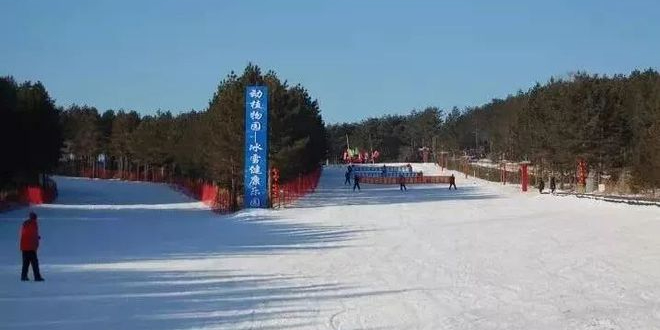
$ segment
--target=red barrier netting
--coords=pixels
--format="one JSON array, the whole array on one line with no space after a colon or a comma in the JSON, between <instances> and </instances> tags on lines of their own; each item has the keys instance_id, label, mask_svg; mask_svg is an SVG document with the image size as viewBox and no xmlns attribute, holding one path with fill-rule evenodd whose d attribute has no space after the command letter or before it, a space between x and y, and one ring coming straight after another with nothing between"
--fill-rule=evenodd
<instances>
[{"instance_id":1,"label":"red barrier netting","mask_svg":"<svg viewBox=\"0 0 660 330\"><path fill-rule=\"evenodd\" d=\"M39 204L50 203L57 197L57 189L55 185L43 187L41 186L31 186L20 188L11 192L3 192L0 198L0 211L11 209L27 204Z\"/></svg>"},{"instance_id":2,"label":"red barrier netting","mask_svg":"<svg viewBox=\"0 0 660 330\"><path fill-rule=\"evenodd\" d=\"M50 179L47 179L43 186L39 185L33 185L24 187L19 190L19 194L17 202L25 204L39 204L50 203L56 199L58 191L55 182Z\"/></svg>"},{"instance_id":3,"label":"red barrier netting","mask_svg":"<svg viewBox=\"0 0 660 330\"><path fill-rule=\"evenodd\" d=\"M169 176L167 172L147 171L146 173L142 172L133 172L98 169L94 171L90 169L84 169L79 172L79 176L83 177L105 179L114 179L132 181L142 181L168 183L172 188L185 194L190 197L201 201L210 206L217 212L231 212L234 208L232 204L232 197L230 191L213 183L199 179L173 178ZM321 168L317 168L316 170L283 183L273 182L271 194L272 205L279 207L293 202L306 194L314 191L318 183L321 173ZM235 204L240 205L240 200L237 200Z\"/></svg>"},{"instance_id":4,"label":"red barrier netting","mask_svg":"<svg viewBox=\"0 0 660 330\"><path fill-rule=\"evenodd\" d=\"M168 183L171 188L181 192L190 197L200 201L211 207L214 211L223 213L232 211L231 195L228 190L210 182L199 179L176 178L170 177L168 172L164 171L142 171L138 172L134 171L119 171L100 169L84 169L79 172L80 177L104 179L114 179L128 181L139 181L161 183Z\"/></svg>"},{"instance_id":5,"label":"red barrier netting","mask_svg":"<svg viewBox=\"0 0 660 330\"><path fill-rule=\"evenodd\" d=\"M213 208L214 211L223 213L232 211L231 195L230 191L215 184L201 180L187 179L180 178L172 180L171 185L172 188L181 192L190 197L198 200Z\"/></svg>"},{"instance_id":6,"label":"red barrier netting","mask_svg":"<svg viewBox=\"0 0 660 330\"><path fill-rule=\"evenodd\" d=\"M320 167L315 170L305 175L300 175L296 178L283 183L273 184L272 203L274 207L280 207L292 203L306 194L312 192L316 189L322 171Z\"/></svg>"}]
</instances>

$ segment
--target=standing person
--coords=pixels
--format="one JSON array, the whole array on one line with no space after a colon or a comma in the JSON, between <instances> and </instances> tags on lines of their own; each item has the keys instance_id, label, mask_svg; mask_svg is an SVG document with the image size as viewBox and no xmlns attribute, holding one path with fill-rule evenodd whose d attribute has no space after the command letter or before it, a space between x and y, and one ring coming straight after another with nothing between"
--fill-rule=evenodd
<instances>
[{"instance_id":1,"label":"standing person","mask_svg":"<svg viewBox=\"0 0 660 330\"><path fill-rule=\"evenodd\" d=\"M556 188L556 181L554 176L552 176L550 180L550 185L551 193L553 193L554 195Z\"/></svg>"},{"instance_id":2,"label":"standing person","mask_svg":"<svg viewBox=\"0 0 660 330\"><path fill-rule=\"evenodd\" d=\"M449 189L450 191L453 185L454 189L454 190L458 190L457 189L455 182L455 178L454 174L451 174L450 179L449 177L450 187L449 185Z\"/></svg>"},{"instance_id":3,"label":"standing person","mask_svg":"<svg viewBox=\"0 0 660 330\"><path fill-rule=\"evenodd\" d=\"M399 178L400 190L403 191L407 191L407 188L405 184L405 178L402 172L400 175L399 173Z\"/></svg>"},{"instance_id":4,"label":"standing person","mask_svg":"<svg viewBox=\"0 0 660 330\"><path fill-rule=\"evenodd\" d=\"M29 219L23 222L20 234L20 248L22 252L22 264L21 281L28 281L28 269L31 264L33 272L35 281L44 281L44 280L40 273L37 252L40 238L38 230L37 215L33 212L29 212Z\"/></svg>"},{"instance_id":5,"label":"standing person","mask_svg":"<svg viewBox=\"0 0 660 330\"><path fill-rule=\"evenodd\" d=\"M360 176L359 178L358 174L355 174L353 179L354 181L353 190L354 192L357 187L358 191L362 190L361 189L359 184L360 180Z\"/></svg>"},{"instance_id":6,"label":"standing person","mask_svg":"<svg viewBox=\"0 0 660 330\"><path fill-rule=\"evenodd\" d=\"M350 181L351 172L348 169L345 173L345 180L344 185L348 184L349 186L351 182Z\"/></svg>"},{"instance_id":7,"label":"standing person","mask_svg":"<svg viewBox=\"0 0 660 330\"><path fill-rule=\"evenodd\" d=\"M542 194L545 187L543 179L541 179L539 183L539 193L541 193Z\"/></svg>"}]
</instances>

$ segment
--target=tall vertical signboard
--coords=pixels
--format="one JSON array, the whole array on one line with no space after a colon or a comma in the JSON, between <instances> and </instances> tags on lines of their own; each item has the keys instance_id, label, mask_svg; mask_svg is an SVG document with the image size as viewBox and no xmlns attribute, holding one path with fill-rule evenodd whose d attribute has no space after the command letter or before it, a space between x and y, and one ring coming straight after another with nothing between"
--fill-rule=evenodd
<instances>
[{"instance_id":1,"label":"tall vertical signboard","mask_svg":"<svg viewBox=\"0 0 660 330\"><path fill-rule=\"evenodd\" d=\"M244 202L246 208L264 208L268 207L268 103L268 89L264 86L247 86L245 93L245 152L244 185L245 189Z\"/></svg>"}]
</instances>

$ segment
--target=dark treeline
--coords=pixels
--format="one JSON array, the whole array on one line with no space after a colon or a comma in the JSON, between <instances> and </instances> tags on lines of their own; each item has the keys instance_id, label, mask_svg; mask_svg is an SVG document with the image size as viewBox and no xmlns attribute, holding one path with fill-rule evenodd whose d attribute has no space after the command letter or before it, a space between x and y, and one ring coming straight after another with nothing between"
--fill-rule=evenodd
<instances>
[{"instance_id":1,"label":"dark treeline","mask_svg":"<svg viewBox=\"0 0 660 330\"><path fill-rule=\"evenodd\" d=\"M169 112L159 112L154 115L141 116L134 112L108 110L102 113L93 107L73 105L63 112L63 125L70 158L81 160L88 167L99 166L98 155L103 154L107 157L106 165L109 169L145 173L167 173L190 178L200 178L214 181L228 188L241 189L243 176L245 108L244 101L244 89L250 85L264 85L269 87L270 128L269 135L271 166L280 168L282 180L288 179L316 168L324 157L326 148L325 131L318 105L302 86L290 86L280 80L274 72L263 74L257 66L249 65L240 76L232 73L221 81L206 110L199 112L192 111L174 116Z\"/></svg>"},{"instance_id":2,"label":"dark treeline","mask_svg":"<svg viewBox=\"0 0 660 330\"><path fill-rule=\"evenodd\" d=\"M10 77L0 77L0 190L11 190L27 185L39 184L44 182L43 174L52 172L57 168L62 142L62 132L59 124L61 111L57 109L45 88L41 83L25 82L19 85Z\"/></svg>"},{"instance_id":3,"label":"dark treeline","mask_svg":"<svg viewBox=\"0 0 660 330\"><path fill-rule=\"evenodd\" d=\"M347 146L347 136L351 147L370 152L376 149L380 154L380 161L386 162L405 161L420 161L418 150L421 147L433 147L438 141L442 128L443 120L442 111L434 107L430 107L422 111L414 111L409 115L389 115L378 118L370 118L358 123L347 123L328 125L329 145L329 156L332 161L339 162L343 152Z\"/></svg>"},{"instance_id":4,"label":"dark treeline","mask_svg":"<svg viewBox=\"0 0 660 330\"><path fill-rule=\"evenodd\" d=\"M152 175L156 173L209 180L238 193L242 189L245 112L244 97L245 87L251 85L265 85L269 87L269 120L270 165L279 168L283 181L317 168L324 157L327 148L325 128L318 105L301 85L291 86L280 80L273 71L263 74L257 66L248 65L242 75L230 74L221 81L206 110L198 112L194 111L173 115L169 111L143 116L134 111L100 111L94 107L74 105L58 111L40 84L19 86L18 109L7 114L47 112L53 116L38 120L28 116L21 120L21 125L15 126L16 119L3 119L2 140L13 151L24 154L10 170L25 170L37 165L39 171L49 173L56 168L62 142L58 134L62 131L64 139L61 171L105 169ZM5 85L17 86L10 79L2 81L2 113L5 117L5 103L15 99L6 97ZM9 173L3 166L9 166L3 161L2 173ZM25 96L21 98L21 89L25 89ZM45 98L32 100L43 94ZM4 126L14 130L5 131ZM41 152L49 147L49 152ZM44 159L34 157L51 157Z\"/></svg>"},{"instance_id":5,"label":"dark treeline","mask_svg":"<svg viewBox=\"0 0 660 330\"><path fill-rule=\"evenodd\" d=\"M445 112L432 108L405 116L388 116L365 120L359 123L330 125L328 129L331 144L330 149L332 157L339 156L346 143L345 134L349 135L351 144L368 150L372 147L379 150L384 160L415 160L419 157L415 150L422 146L433 148L435 152L446 151L455 154L489 158L494 161L506 160L513 161L530 160L546 174L570 175L575 172L577 158L586 160L591 170L612 180L624 181L635 189L652 189L660 187L660 74L650 69L644 72L634 71L630 75L602 76L578 73L567 79L552 79L544 85L537 84L526 92L519 92L504 99L496 99L484 105L460 110L455 108Z\"/></svg>"}]
</instances>

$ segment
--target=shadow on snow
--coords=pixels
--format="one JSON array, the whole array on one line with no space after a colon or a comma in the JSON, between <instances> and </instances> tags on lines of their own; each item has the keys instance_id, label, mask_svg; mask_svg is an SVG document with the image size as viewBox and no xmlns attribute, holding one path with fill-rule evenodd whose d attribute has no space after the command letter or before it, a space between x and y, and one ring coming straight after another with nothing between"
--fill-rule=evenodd
<instances>
[{"instance_id":1,"label":"shadow on snow","mask_svg":"<svg viewBox=\"0 0 660 330\"><path fill-rule=\"evenodd\" d=\"M209 326L235 329L250 328L257 323L260 329L302 329L328 322L319 318L321 301L352 297L394 294L387 291L370 291L342 284L315 283L314 279L284 274L245 274L237 270L217 268L212 261L239 255L280 255L289 251L331 249L347 245L360 230L336 226L306 225L281 219L266 211L246 211L230 216L219 216L207 210L193 209L181 210L126 209L110 210L52 208L34 207L40 217L42 239L40 257L47 281L44 285L18 282L20 256L17 250L17 231L28 210L17 210L0 215L0 288L3 293L0 302L4 325L14 328L82 329L95 328L178 329ZM82 202L108 202L94 192L95 184L83 185L83 189L90 189L91 198L67 196L67 189L82 189L68 179L60 187L63 203ZM133 185L137 190L122 198L114 197L110 202L127 203L161 201L154 197L144 197L140 191L141 185ZM187 262L192 264L191 269L186 269Z\"/></svg>"}]
</instances>

